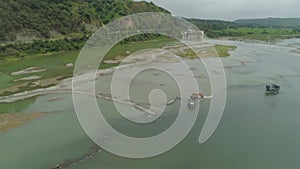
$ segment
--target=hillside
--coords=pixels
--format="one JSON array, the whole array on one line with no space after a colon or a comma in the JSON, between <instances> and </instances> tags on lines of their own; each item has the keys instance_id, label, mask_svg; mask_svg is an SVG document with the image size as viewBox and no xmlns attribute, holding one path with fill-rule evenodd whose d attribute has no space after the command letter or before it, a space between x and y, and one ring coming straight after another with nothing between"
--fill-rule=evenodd
<instances>
[{"instance_id":1,"label":"hillside","mask_svg":"<svg viewBox=\"0 0 300 169\"><path fill-rule=\"evenodd\" d=\"M269 28L285 28L300 29L300 18L267 18L265 19L242 19L234 21L234 23L236 23L242 26L251 27Z\"/></svg>"},{"instance_id":2,"label":"hillside","mask_svg":"<svg viewBox=\"0 0 300 169\"><path fill-rule=\"evenodd\" d=\"M119 17L141 12L164 12L169 13L168 11L162 8L158 7L152 3L144 2L137 2L130 0L0 0L0 41L24 41L36 39L53 38L64 38L69 35L71 38L79 36L97 29L101 26Z\"/></svg>"}]
</instances>

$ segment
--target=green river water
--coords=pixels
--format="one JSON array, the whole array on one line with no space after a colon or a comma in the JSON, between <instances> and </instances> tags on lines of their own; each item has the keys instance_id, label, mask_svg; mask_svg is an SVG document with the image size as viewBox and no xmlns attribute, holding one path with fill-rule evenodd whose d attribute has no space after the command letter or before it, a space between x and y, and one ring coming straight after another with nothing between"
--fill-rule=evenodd
<instances>
[{"instance_id":1,"label":"green river water","mask_svg":"<svg viewBox=\"0 0 300 169\"><path fill-rule=\"evenodd\" d=\"M199 115L195 125L190 133L180 144L170 151L159 156L145 159L131 159L119 157L104 151L100 151L93 157L68 168L75 169L151 169L155 168L164 169L281 169L292 169L300 167L300 137L299 133L300 127L300 105L298 100L300 93L298 89L300 85L300 54L291 51L297 50L300 40L294 39L281 42L275 45L263 44L255 44L226 41L214 41L218 43L233 45L238 47L229 58L222 58L226 71L228 90L227 100L223 118L218 128L212 137L204 144L198 144L198 138L207 114L210 104L209 99L201 103ZM76 116L73 106L71 95L47 95L10 104L0 104L0 112L46 112L45 116L9 131L0 135L0 169L47 169L63 161L75 160L83 156L92 149L94 145L81 128ZM106 117L115 128L130 135L137 135L142 137L146 133L156 134L169 127L176 118L179 102L167 107L165 113L156 121L148 126L144 127L122 120L112 107L112 102L99 100L100 107L106 112ZM138 80L133 85L137 86L131 94L139 100L143 99L140 94L147 93L149 89L159 86L169 93L168 98L177 97L176 86L172 85L173 81L164 74L152 78L150 84L144 82L144 88L139 88L142 82ZM275 82L283 87L279 95L272 96L265 96L264 91L264 85ZM203 86L204 93L209 94L208 80L203 78L200 82ZM189 64L199 68L194 71L203 72L204 68L190 59ZM49 103L48 99L60 96L60 100ZM104 91L109 89L108 84L100 87ZM142 79L147 76L147 71ZM158 82L154 79L159 78Z\"/></svg>"}]
</instances>

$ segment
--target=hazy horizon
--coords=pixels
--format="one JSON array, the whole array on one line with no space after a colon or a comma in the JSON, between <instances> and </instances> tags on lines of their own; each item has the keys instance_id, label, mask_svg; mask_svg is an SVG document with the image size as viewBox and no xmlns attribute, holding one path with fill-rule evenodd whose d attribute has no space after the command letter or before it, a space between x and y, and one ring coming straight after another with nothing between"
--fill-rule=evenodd
<instances>
[{"instance_id":1,"label":"hazy horizon","mask_svg":"<svg viewBox=\"0 0 300 169\"><path fill-rule=\"evenodd\" d=\"M275 2L271 0L226 0L228 1L220 0L184 0L186 1L178 0L167 1L165 0L145 0L151 2L170 11L173 15L190 18L205 19L221 20L232 21L240 19L250 19L273 18L300 18L300 15L298 11L300 11L300 1L294 0L276 0Z\"/></svg>"}]
</instances>

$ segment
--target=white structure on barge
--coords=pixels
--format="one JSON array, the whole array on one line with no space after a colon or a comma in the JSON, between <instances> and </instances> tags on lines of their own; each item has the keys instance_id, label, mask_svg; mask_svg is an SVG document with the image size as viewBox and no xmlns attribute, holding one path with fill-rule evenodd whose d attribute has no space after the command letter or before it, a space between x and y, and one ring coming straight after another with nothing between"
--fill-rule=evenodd
<instances>
[{"instance_id":1,"label":"white structure on barge","mask_svg":"<svg viewBox=\"0 0 300 169\"><path fill-rule=\"evenodd\" d=\"M183 31L182 34L182 39L185 40L200 40L204 38L204 31L198 31L190 29L186 30L188 31Z\"/></svg>"}]
</instances>

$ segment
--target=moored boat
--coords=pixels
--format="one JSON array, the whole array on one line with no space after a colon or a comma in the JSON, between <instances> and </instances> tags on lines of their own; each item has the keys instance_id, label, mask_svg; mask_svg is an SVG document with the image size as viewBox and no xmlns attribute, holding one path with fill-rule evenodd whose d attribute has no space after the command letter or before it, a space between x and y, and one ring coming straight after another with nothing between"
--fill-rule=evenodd
<instances>
[{"instance_id":1,"label":"moored boat","mask_svg":"<svg viewBox=\"0 0 300 169\"><path fill-rule=\"evenodd\" d=\"M280 89L280 86L274 84L272 85L266 85L266 93L267 95L274 94L278 94Z\"/></svg>"},{"instance_id":2,"label":"moored boat","mask_svg":"<svg viewBox=\"0 0 300 169\"><path fill-rule=\"evenodd\" d=\"M196 104L195 100L190 99L188 100L188 104L187 104L189 109L193 109L194 108Z\"/></svg>"}]
</instances>

